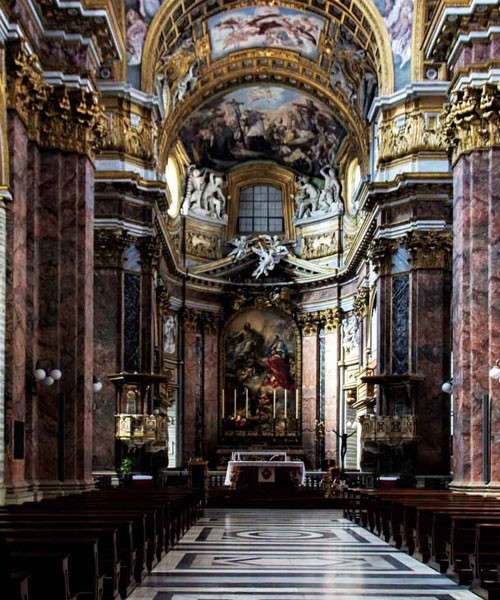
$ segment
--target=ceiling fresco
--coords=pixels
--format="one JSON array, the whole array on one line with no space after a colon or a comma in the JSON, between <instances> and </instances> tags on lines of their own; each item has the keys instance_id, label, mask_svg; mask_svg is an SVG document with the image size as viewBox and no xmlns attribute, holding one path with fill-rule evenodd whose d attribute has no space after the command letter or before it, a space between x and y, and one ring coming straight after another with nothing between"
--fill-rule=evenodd
<instances>
[{"instance_id":1,"label":"ceiling fresco","mask_svg":"<svg viewBox=\"0 0 500 600\"><path fill-rule=\"evenodd\" d=\"M208 19L207 27L210 37L212 61L230 52L250 48L275 47L295 51L311 59L317 59L321 32L325 24L325 20L319 17L291 9L274 6L259 6L243 8L222 13Z\"/></svg>"},{"instance_id":2,"label":"ceiling fresco","mask_svg":"<svg viewBox=\"0 0 500 600\"><path fill-rule=\"evenodd\" d=\"M263 84L243 87L212 99L192 114L180 131L180 137L192 161L207 167L224 170L242 161L261 159L271 159L303 173L318 175L323 165L330 164L347 132L331 111L314 99L301 92L282 86Z\"/></svg>"},{"instance_id":3,"label":"ceiling fresco","mask_svg":"<svg viewBox=\"0 0 500 600\"><path fill-rule=\"evenodd\" d=\"M400 89L409 83L411 78L412 31L414 6L414 0L374 0L374 1L382 16L388 30L392 45L395 71L395 88Z\"/></svg>"}]
</instances>

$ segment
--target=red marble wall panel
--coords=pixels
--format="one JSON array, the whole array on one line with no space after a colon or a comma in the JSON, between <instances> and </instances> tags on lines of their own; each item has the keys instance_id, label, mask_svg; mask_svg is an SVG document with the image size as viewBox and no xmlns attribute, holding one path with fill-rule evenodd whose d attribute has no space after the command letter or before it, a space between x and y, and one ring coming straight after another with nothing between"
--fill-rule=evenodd
<instances>
[{"instance_id":1,"label":"red marble wall panel","mask_svg":"<svg viewBox=\"0 0 500 600\"><path fill-rule=\"evenodd\" d=\"M450 428L450 396L441 392L441 385L449 375L451 337L450 326L451 274L441 269L416 269L412 274L412 315L411 313L413 371L426 378L419 384L415 409L419 432L426 432L419 440L417 447L417 468L419 473L446 475L450 470L449 432Z\"/></svg>"},{"instance_id":2,"label":"red marble wall panel","mask_svg":"<svg viewBox=\"0 0 500 600\"><path fill-rule=\"evenodd\" d=\"M318 339L316 335L313 336L304 336L302 342L302 436L307 468L317 468L316 461L316 433L315 429L317 409L318 385Z\"/></svg>"},{"instance_id":3,"label":"red marble wall panel","mask_svg":"<svg viewBox=\"0 0 500 600\"><path fill-rule=\"evenodd\" d=\"M116 412L115 407L115 392L113 384L106 379L106 375L119 372L121 368L121 354L119 328L121 321L121 312L122 282L121 271L116 268L100 268L95 270L94 279L94 372L103 384L103 388L98 394L94 394L93 453L94 469L113 469L115 465L114 416Z\"/></svg>"},{"instance_id":4,"label":"red marble wall panel","mask_svg":"<svg viewBox=\"0 0 500 600\"><path fill-rule=\"evenodd\" d=\"M196 455L195 441L196 421L196 404L197 382L197 375L199 367L196 354L197 334L190 331L186 331L184 340L185 344L184 357L184 398L182 399L183 418L182 422L183 442L183 462L185 463Z\"/></svg>"},{"instance_id":5,"label":"red marble wall panel","mask_svg":"<svg viewBox=\"0 0 500 600\"><path fill-rule=\"evenodd\" d=\"M218 427L221 411L218 380L219 380L219 366L218 343L217 335L213 334L207 334L205 330L204 343L204 433L204 458L210 458L215 457L215 452L217 447L218 435Z\"/></svg>"},{"instance_id":6,"label":"red marble wall panel","mask_svg":"<svg viewBox=\"0 0 500 600\"><path fill-rule=\"evenodd\" d=\"M333 430L340 431L338 420L338 401L337 397L338 383L338 370L337 366L338 354L338 334L336 331L325 335L325 459L335 459L339 464L340 462L337 452L337 436Z\"/></svg>"}]
</instances>

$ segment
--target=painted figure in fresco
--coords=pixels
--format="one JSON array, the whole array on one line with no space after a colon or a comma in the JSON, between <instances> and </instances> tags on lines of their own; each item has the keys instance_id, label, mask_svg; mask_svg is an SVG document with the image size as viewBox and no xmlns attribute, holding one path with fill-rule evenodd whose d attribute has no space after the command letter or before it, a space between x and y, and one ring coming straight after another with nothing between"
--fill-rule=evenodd
<instances>
[{"instance_id":1,"label":"painted figure in fresco","mask_svg":"<svg viewBox=\"0 0 500 600\"><path fill-rule=\"evenodd\" d=\"M384 8L381 12L390 35L394 54L400 57L401 61L399 68L403 69L411 59L412 39L413 5L413 0L385 0Z\"/></svg>"},{"instance_id":2,"label":"painted figure in fresco","mask_svg":"<svg viewBox=\"0 0 500 600\"><path fill-rule=\"evenodd\" d=\"M263 361L269 371L264 381L264 385L269 385L274 388L292 389L293 383L289 373L289 355L287 346L283 339L277 333L274 339L269 346Z\"/></svg>"},{"instance_id":3,"label":"painted figure in fresco","mask_svg":"<svg viewBox=\"0 0 500 600\"><path fill-rule=\"evenodd\" d=\"M264 341L263 336L251 326L250 322L246 322L244 325L242 330L234 336L233 340L235 344L233 353L233 357L237 360L253 359L261 352Z\"/></svg>"},{"instance_id":4,"label":"painted figure in fresco","mask_svg":"<svg viewBox=\"0 0 500 600\"><path fill-rule=\"evenodd\" d=\"M141 64L142 56L142 50L146 34L148 30L148 26L138 12L131 7L126 14L126 40L127 62L128 65L137 65Z\"/></svg>"}]
</instances>

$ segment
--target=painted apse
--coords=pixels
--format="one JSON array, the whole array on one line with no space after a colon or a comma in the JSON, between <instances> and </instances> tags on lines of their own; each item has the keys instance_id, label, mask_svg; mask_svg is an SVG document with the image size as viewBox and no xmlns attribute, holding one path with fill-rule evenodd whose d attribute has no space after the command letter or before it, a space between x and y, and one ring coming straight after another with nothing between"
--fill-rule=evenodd
<instances>
[{"instance_id":1,"label":"painted apse","mask_svg":"<svg viewBox=\"0 0 500 600\"><path fill-rule=\"evenodd\" d=\"M293 436L298 434L300 412L297 379L297 336L296 329L289 321L276 312L251 309L235 316L225 330L224 339L223 387L221 407L222 431L224 436L266 437L271 436Z\"/></svg>"},{"instance_id":2,"label":"painted apse","mask_svg":"<svg viewBox=\"0 0 500 600\"><path fill-rule=\"evenodd\" d=\"M244 87L212 99L190 117L180 131L180 137L192 161L204 166L222 170L233 166L242 161L260 159L276 160L282 164L307 174L318 175L322 166L330 164L346 132L331 111L317 101L298 91L283 86L262 85Z\"/></svg>"}]
</instances>

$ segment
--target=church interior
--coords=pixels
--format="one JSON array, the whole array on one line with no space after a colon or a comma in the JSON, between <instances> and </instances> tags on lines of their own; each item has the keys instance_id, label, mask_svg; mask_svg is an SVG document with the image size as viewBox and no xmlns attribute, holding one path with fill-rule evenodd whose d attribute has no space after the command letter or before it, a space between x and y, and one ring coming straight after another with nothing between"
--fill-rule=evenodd
<instances>
[{"instance_id":1,"label":"church interior","mask_svg":"<svg viewBox=\"0 0 500 600\"><path fill-rule=\"evenodd\" d=\"M0 0L0 510L61 500L93 492L124 494L124 484L167 486L184 472L207 487L208 478L235 489L242 465L227 479L233 460L285 462L265 472L276 481L285 473L287 494L305 480L319 484L335 465L347 487L408 488L494 502L500 494L500 17L497 0ZM186 493L178 512L172 543L199 518L199 500ZM95 591L95 600L132 592L120 579L113 590ZM363 517L344 505L347 514L363 525ZM189 597L164 591L163 600ZM469 598L441 591L439 598ZM324 517L311 512L311 528ZM223 515L214 512L214 532ZM144 557L145 571L157 563ZM250 527L242 514L234 522ZM286 470L289 461L304 470Z\"/></svg>"}]
</instances>

